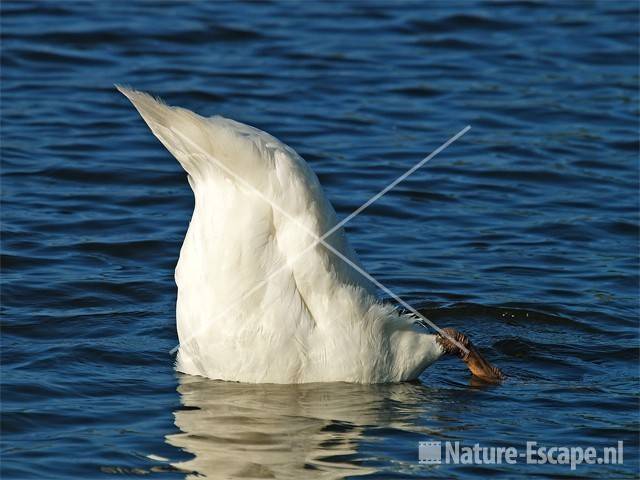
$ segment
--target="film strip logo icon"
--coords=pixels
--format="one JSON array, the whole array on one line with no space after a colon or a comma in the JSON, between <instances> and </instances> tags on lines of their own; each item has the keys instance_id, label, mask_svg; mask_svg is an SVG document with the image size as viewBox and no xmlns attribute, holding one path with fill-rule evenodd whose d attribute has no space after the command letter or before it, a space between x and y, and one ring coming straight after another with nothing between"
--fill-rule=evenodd
<instances>
[{"instance_id":1,"label":"film strip logo icon","mask_svg":"<svg viewBox=\"0 0 640 480\"><path fill-rule=\"evenodd\" d=\"M442 464L442 455L441 444L440 440L435 442L419 442L419 464Z\"/></svg>"}]
</instances>

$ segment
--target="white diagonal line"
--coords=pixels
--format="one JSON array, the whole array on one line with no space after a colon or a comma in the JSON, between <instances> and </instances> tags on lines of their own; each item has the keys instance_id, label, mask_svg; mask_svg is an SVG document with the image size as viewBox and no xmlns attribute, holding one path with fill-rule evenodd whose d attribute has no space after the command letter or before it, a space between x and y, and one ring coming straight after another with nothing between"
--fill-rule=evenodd
<instances>
[{"instance_id":1,"label":"white diagonal line","mask_svg":"<svg viewBox=\"0 0 640 480\"><path fill-rule=\"evenodd\" d=\"M370 199L327 232L327 236L336 231L360 213L385 194L396 186L438 154L466 133L471 127L467 126L459 132L410 169Z\"/></svg>"},{"instance_id":2,"label":"white diagonal line","mask_svg":"<svg viewBox=\"0 0 640 480\"><path fill-rule=\"evenodd\" d=\"M431 321L353 262L324 240L340 228L430 160L467 132L471 127L467 126L451 138L377 194L372 197L360 207L320 237L303 225L295 218L268 198L261 192L236 174L180 132L170 128L172 133L202 152L204 156L212 161L227 173L247 188L251 190L275 209L289 219L316 240L292 259L260 282L212 319L218 318L226 313L238 303L261 287L278 273L288 267L308 251L320 243L333 253L390 296L412 313L417 316L461 349L465 354L469 351L461 344L450 336ZM188 343L203 329L199 329L196 333L191 335L184 343ZM180 343L169 352L173 353L179 348Z\"/></svg>"}]
</instances>

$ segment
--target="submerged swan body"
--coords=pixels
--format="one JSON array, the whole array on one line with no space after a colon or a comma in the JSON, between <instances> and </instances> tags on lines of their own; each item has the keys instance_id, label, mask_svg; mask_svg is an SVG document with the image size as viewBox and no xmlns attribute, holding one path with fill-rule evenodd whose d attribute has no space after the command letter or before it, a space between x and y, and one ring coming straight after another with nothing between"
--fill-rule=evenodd
<instances>
[{"instance_id":1,"label":"submerged swan body","mask_svg":"<svg viewBox=\"0 0 640 480\"><path fill-rule=\"evenodd\" d=\"M164 105L145 93L118 88L129 98L156 136L186 170L195 198L195 206L174 276L178 287L177 328L180 344L176 366L180 372L224 380L258 383L356 382L361 383L387 383L416 379L429 364L456 349L441 336L428 333L416 320L377 300L369 283L349 265L321 244L313 244L337 223L336 215L312 170L295 151L266 132L222 117L204 118L188 110ZM341 228L323 240L357 265L358 261Z\"/></svg>"}]
</instances>

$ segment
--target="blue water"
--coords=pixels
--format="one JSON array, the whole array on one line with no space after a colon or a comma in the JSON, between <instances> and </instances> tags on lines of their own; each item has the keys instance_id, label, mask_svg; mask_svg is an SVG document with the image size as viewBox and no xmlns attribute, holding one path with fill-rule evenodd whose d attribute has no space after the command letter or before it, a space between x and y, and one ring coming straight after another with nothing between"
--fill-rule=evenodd
<instances>
[{"instance_id":1,"label":"blue water","mask_svg":"<svg viewBox=\"0 0 640 480\"><path fill-rule=\"evenodd\" d=\"M374 478L635 478L638 474L639 403L638 272L638 2L281 2L4 2L1 7L2 223L2 479L107 478L337 478L364 475ZM425 371L419 383L379 386L328 385L256 386L218 382L176 374L169 350L176 344L174 268L194 202L183 171L148 130L130 104L112 88L114 83L128 84L205 115L220 114L266 129L296 149L312 166L342 218L468 124L471 131L347 225L347 232L370 274L442 325L466 332L509 377L503 385L489 387L472 381L461 362L447 358ZM567 465L425 465L418 463L418 441L447 441L524 449L526 440L549 446L611 447L624 440L624 464L581 466L572 472Z\"/></svg>"}]
</instances>

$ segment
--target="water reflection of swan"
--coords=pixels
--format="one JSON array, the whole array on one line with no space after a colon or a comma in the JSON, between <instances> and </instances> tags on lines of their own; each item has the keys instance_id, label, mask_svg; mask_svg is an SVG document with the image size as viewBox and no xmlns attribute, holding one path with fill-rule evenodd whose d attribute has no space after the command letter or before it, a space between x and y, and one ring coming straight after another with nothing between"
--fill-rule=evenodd
<instances>
[{"instance_id":1,"label":"water reflection of swan","mask_svg":"<svg viewBox=\"0 0 640 480\"><path fill-rule=\"evenodd\" d=\"M245 478L339 478L369 474L376 471L352 461L355 457L366 426L386 427L426 435L433 432L417 420L438 412L440 404L431 391L419 384L369 385L347 384L256 385L215 381L181 374L179 389L183 408L175 412L175 424L183 432L167 436L167 442L192 454L194 458L176 465L181 471L194 472L188 478Z\"/></svg>"}]
</instances>

